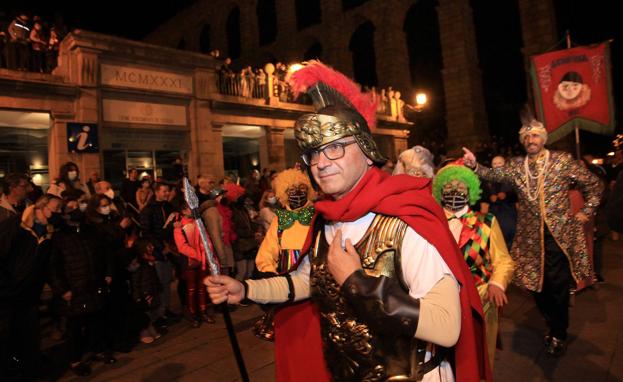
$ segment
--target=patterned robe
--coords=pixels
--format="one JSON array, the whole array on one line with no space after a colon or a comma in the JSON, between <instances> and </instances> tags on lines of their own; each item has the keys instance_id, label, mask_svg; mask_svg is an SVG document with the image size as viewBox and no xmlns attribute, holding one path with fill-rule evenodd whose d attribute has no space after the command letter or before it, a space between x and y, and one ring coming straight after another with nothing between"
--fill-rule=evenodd
<instances>
[{"instance_id":1,"label":"patterned robe","mask_svg":"<svg viewBox=\"0 0 623 382\"><path fill-rule=\"evenodd\" d=\"M525 157L515 157L503 168L493 169L478 165L475 172L484 180L507 183L513 185L518 194L519 204L516 236L511 249L511 255L516 262L515 283L532 291L540 292L543 286L544 266L544 230L546 225L569 261L571 273L576 283L593 275L582 224L574 218L570 207L569 189L571 184L576 184L583 195L586 202L581 211L589 217L593 216L599 204L603 186L597 177L575 161L568 153L551 151L549 163L546 169L543 192L532 202L528 197L528 183L524 167ZM530 193L535 196L537 192L537 179L529 179ZM530 163L529 167L532 174L537 174L536 163Z\"/></svg>"}]
</instances>

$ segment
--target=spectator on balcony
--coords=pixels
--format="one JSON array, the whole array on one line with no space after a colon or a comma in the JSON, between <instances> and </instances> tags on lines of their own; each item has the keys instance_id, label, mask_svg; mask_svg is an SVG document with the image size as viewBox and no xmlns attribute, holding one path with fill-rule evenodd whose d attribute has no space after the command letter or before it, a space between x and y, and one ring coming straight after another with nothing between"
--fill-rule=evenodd
<instances>
[{"instance_id":1,"label":"spectator on balcony","mask_svg":"<svg viewBox=\"0 0 623 382\"><path fill-rule=\"evenodd\" d=\"M8 67L7 66L6 57L7 39L7 35L4 28L4 24L0 22L0 69Z\"/></svg>"},{"instance_id":2,"label":"spectator on balcony","mask_svg":"<svg viewBox=\"0 0 623 382\"><path fill-rule=\"evenodd\" d=\"M19 14L10 24L8 28L8 47L7 53L8 69L27 71L28 67L29 45L29 35L30 29L28 25L28 16L24 14Z\"/></svg>"},{"instance_id":3,"label":"spectator on balcony","mask_svg":"<svg viewBox=\"0 0 623 382\"><path fill-rule=\"evenodd\" d=\"M47 45L44 34L43 26L40 20L34 22L32 30L30 31L29 38L30 46L32 54L31 57L31 70L35 72L44 72L45 64L45 57Z\"/></svg>"},{"instance_id":4,"label":"spectator on balcony","mask_svg":"<svg viewBox=\"0 0 623 382\"><path fill-rule=\"evenodd\" d=\"M56 27L52 27L50 30L50 34L47 45L46 54L46 62L45 73L51 73L53 69L57 66L59 50L60 40Z\"/></svg>"},{"instance_id":5,"label":"spectator on balcony","mask_svg":"<svg viewBox=\"0 0 623 382\"><path fill-rule=\"evenodd\" d=\"M266 96L266 90L265 90L267 82L267 78L266 74L262 68L258 68L256 71L256 93L255 97L258 98L265 98Z\"/></svg>"}]
</instances>

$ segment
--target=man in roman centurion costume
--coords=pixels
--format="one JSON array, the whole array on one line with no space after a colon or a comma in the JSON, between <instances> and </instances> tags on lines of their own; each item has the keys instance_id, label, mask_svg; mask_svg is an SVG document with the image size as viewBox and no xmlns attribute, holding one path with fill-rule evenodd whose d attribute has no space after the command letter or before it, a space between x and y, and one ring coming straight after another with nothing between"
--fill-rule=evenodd
<instances>
[{"instance_id":1,"label":"man in roman centurion costume","mask_svg":"<svg viewBox=\"0 0 623 382\"><path fill-rule=\"evenodd\" d=\"M295 93L306 92L311 98L317 111L298 118L295 127L295 135L312 179L328 198L315 203L316 212L296 270L284 276L240 282L224 276L210 276L205 280L214 303L237 303L245 298L258 302L296 301L311 298L319 312L324 357L333 381L471 381L490 380L484 333L481 304L471 276L448 228L444 213L431 195L430 180L403 175L391 176L379 169L385 162L370 132L375 128L375 102L348 78L318 62L312 62L292 75L290 82Z\"/></svg>"},{"instance_id":2,"label":"man in roman centurion costume","mask_svg":"<svg viewBox=\"0 0 623 382\"><path fill-rule=\"evenodd\" d=\"M591 268L583 226L596 211L603 188L598 178L576 162L569 153L550 151L544 147L547 141L547 131L542 123L533 118L523 118L523 125L519 132L519 138L527 153L525 157L515 157L504 167L493 169L477 164L474 154L464 147L464 163L485 180L511 184L517 191L519 203L516 235L511 250L511 255L516 263L515 282L533 293L538 308L545 319L549 330L544 339L547 355L560 356L565 352L569 315L570 288L579 281L592 276ZM584 207L576 214L572 215L568 191L571 184L575 184L582 192L585 202Z\"/></svg>"},{"instance_id":3,"label":"man in roman centurion costume","mask_svg":"<svg viewBox=\"0 0 623 382\"><path fill-rule=\"evenodd\" d=\"M433 196L443 206L450 229L462 252L472 274L482 302L485 317L487 334L487 349L492 370L496 348L498 331L498 309L507 303L506 289L513 277L514 263L509 253L499 224L493 214L474 211L469 207L479 201L481 193L480 181L473 171L465 167L460 161L446 166L437 173L433 182Z\"/></svg>"}]
</instances>

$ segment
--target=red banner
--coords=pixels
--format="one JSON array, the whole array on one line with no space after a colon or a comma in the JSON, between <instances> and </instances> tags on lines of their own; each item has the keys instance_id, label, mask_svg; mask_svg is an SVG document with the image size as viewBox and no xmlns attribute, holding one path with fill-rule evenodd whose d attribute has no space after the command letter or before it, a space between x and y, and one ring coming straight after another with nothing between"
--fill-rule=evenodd
<instances>
[{"instance_id":1,"label":"red banner","mask_svg":"<svg viewBox=\"0 0 623 382\"><path fill-rule=\"evenodd\" d=\"M531 71L537 114L548 130L550 143L557 140L573 130L576 123L582 129L604 134L612 134L615 126L614 107L611 86L610 56L609 42L598 44L551 52L531 57Z\"/></svg>"}]
</instances>

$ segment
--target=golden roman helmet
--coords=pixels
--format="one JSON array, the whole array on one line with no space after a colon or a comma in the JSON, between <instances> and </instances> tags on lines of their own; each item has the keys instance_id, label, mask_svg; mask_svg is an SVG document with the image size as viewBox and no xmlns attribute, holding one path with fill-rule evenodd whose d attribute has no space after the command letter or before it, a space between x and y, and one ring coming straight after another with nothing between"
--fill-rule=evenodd
<instances>
[{"instance_id":1,"label":"golden roman helmet","mask_svg":"<svg viewBox=\"0 0 623 382\"><path fill-rule=\"evenodd\" d=\"M358 85L341 73L334 70L317 61L310 61L301 69L293 73L288 81L293 90L295 95L305 92L312 100L316 112L303 115L296 121L294 130L296 139L299 147L303 153L309 152L339 139L350 136L354 137L358 145L365 155L378 166L382 166L387 160L380 152L372 136L371 130L376 127L376 104L370 94L362 93Z\"/></svg>"}]
</instances>

